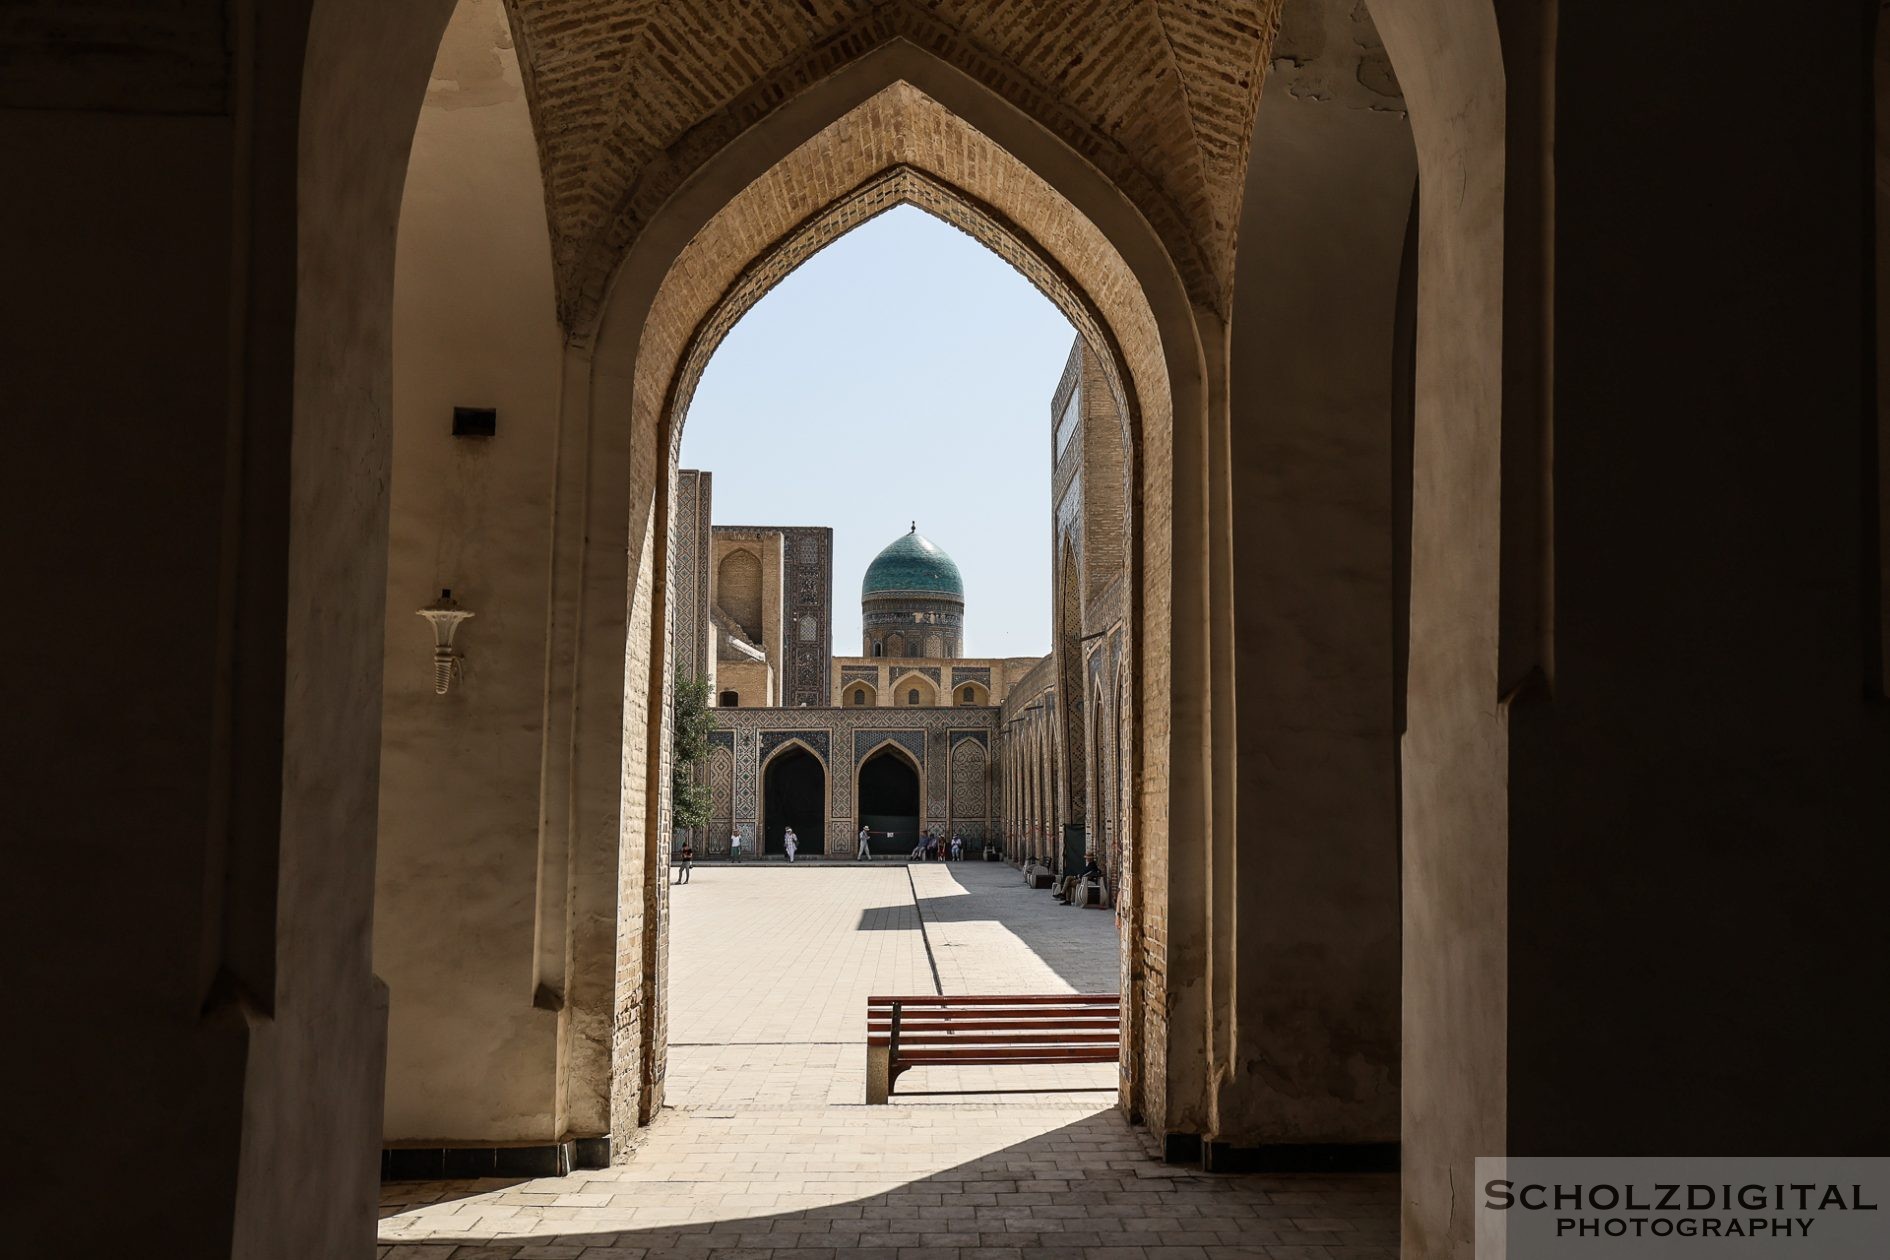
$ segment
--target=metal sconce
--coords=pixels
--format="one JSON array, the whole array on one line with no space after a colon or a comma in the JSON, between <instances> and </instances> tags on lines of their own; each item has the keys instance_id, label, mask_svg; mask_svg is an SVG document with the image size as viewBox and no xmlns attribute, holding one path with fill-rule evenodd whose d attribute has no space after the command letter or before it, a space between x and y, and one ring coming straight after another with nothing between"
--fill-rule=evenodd
<instances>
[{"instance_id":1,"label":"metal sconce","mask_svg":"<svg viewBox=\"0 0 1890 1260\"><path fill-rule=\"evenodd\" d=\"M460 676L460 655L452 646L459 624L475 614L462 608L452 597L450 589L442 589L439 601L418 610L418 614L428 620L434 632L435 644L433 657L434 669L434 685L436 694L446 695L453 679Z\"/></svg>"}]
</instances>

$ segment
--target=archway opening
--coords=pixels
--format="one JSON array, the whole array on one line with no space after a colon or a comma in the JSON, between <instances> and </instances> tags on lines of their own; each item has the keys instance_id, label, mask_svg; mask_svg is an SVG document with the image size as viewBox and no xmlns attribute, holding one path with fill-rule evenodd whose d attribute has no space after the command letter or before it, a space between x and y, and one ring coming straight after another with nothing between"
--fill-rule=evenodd
<instances>
[{"instance_id":1,"label":"archway opening","mask_svg":"<svg viewBox=\"0 0 1890 1260\"><path fill-rule=\"evenodd\" d=\"M872 832L870 846L872 853L900 855L910 852L917 842L920 830L920 779L913 762L890 746L885 746L870 755L862 765L858 775L860 825Z\"/></svg>"},{"instance_id":2,"label":"archway opening","mask_svg":"<svg viewBox=\"0 0 1890 1260\"><path fill-rule=\"evenodd\" d=\"M764 774L763 808L764 854L785 854L784 834L789 827L796 833L797 854L819 855L825 851L827 777L819 758L802 746L795 745L784 749L770 761Z\"/></svg>"},{"instance_id":3,"label":"archway opening","mask_svg":"<svg viewBox=\"0 0 1890 1260\"><path fill-rule=\"evenodd\" d=\"M626 761L626 775L633 776L644 762L650 765L660 765L661 758L654 751L644 747L642 741L633 741L633 748L627 752ZM632 707L639 704L647 691L662 691L662 682L658 682L654 688L650 685L650 679L647 675L641 678L634 673L626 689L627 699L626 703ZM631 575L634 582L649 575L648 570L652 569L661 570L663 565L659 558L652 562L647 549L642 553L633 553L633 559L631 559ZM621 512L616 513L616 519L642 519L635 515L636 512L643 512L648 509L648 503L652 497L660 497L663 491L652 491L651 497L639 497L633 506L635 506L635 512ZM1164 695L1164 689L1168 684L1168 673L1160 674L1160 679L1149 687L1149 696L1159 699L1160 695ZM632 850L628 843L626 843L626 852L624 852L624 861L643 861L648 865L654 865L654 861L649 858ZM659 387L654 392L665 400L677 397L677 393L681 393L686 397L687 390L677 391L669 391L664 382L658 382ZM613 776L590 775L587 779L591 782L607 782L613 796L616 791L616 783ZM652 786L652 792L648 793L648 799L657 799L660 793L653 789L658 783L656 776L662 775L662 769L651 769L649 782ZM1149 405L1154 406L1164 406L1164 392L1158 391L1149 395ZM1150 777L1158 776L1166 770L1166 759L1162 759L1159 764L1154 766ZM609 652L605 652L608 661L614 661L614 663L622 663L624 656L621 651L613 655ZM642 973L646 975L659 975L658 967L652 963L652 965L644 965ZM1195 452L1192 450L1183 450L1181 459L1177 459L1177 463L1186 467L1190 464L1185 457ZM626 722L626 729L637 730L637 716L629 716L629 722ZM1166 621L1162 621L1157 629L1148 634L1154 640L1159 640L1159 631L1166 626ZM644 1091L644 1099L660 1098L660 1092L650 1092L647 1087ZM645 935L659 942L662 937L661 931L651 931ZM1193 389L1193 385L1183 382L1176 385L1177 393L1186 389ZM1160 617L1165 618L1172 609L1167 606L1160 606L1159 611ZM662 1030L642 1032L647 1037L662 1037ZM662 648L658 648L650 658L662 661ZM558 825L561 820L552 820L553 827L548 827L548 834L558 830ZM566 829L573 835L577 835L583 830L575 826L571 826ZM592 676L604 676L609 679L609 671L592 671ZM1104 293L1105 289L1100 285L1091 285L1091 289L1097 293ZM1155 750L1156 758L1166 758L1166 750ZM590 812L583 812L581 820L590 820L595 809ZM651 533L658 538L662 538L662 526ZM1142 776L1142 767L1136 764L1134 776ZM601 510L609 510L610 506L621 506L606 501ZM620 648L621 644L610 644L605 641L604 648ZM655 461L646 461L641 467L656 467ZM1184 669L1192 664L1186 659L1180 662ZM654 711L658 702L653 699L649 709ZM1130 599L1135 599L1139 595L1134 591L1130 591ZM677 321L680 327L688 327L685 321ZM1183 595L1191 595L1190 589L1183 589ZM649 844L662 843L662 837L658 837L658 841L653 841ZM599 635L598 639L609 639L609 635ZM558 857L560 861L563 856L560 851L553 855ZM1155 555L1162 555L1158 547L1154 549ZM1160 1008L1160 1001L1156 1001L1150 1004ZM1166 839L1166 835L1157 835L1156 839ZM646 880L646 882L655 882L659 885L661 880ZM665 416L662 423L669 423L669 417ZM650 1027L647 1021L643 1027L645 1031ZM636 495L643 495L643 489L638 490ZM572 780L578 780L578 776L573 773ZM614 810L614 798L609 808ZM619 399L608 399L613 404ZM643 946L649 948L654 952L654 946ZM1448 338L1436 338L1436 340L1448 340ZM603 414L603 408L599 408L599 414ZM588 943L580 943L580 945L588 947ZM645 569L639 569L639 565L644 565ZM686 411L686 401L682 406ZM658 623L662 623L662 618L658 618ZM633 664L633 672L638 666ZM652 909L652 914L656 914L656 909ZM550 915L545 921L550 923ZM639 929L641 929L641 920L639 920ZM659 352L655 357L662 357ZM644 416L648 416L648 412L644 412ZM614 867L612 867L612 875L614 875ZM650 1057L646 1051L646 1059ZM652 907L657 904L652 901ZM638 1047L628 1047L632 1050ZM601 708L596 711L601 713ZM552 793L555 798L557 793ZM1165 821L1167 816L1162 816ZM1156 396L1162 393L1162 397ZM1188 601L1181 601L1182 604ZM1166 667L1166 660L1163 665ZM585 807L588 809L588 802ZM1185 819L1182 824L1185 826ZM591 830L595 832L595 827ZM667 500L664 505L667 506Z\"/></svg>"}]
</instances>

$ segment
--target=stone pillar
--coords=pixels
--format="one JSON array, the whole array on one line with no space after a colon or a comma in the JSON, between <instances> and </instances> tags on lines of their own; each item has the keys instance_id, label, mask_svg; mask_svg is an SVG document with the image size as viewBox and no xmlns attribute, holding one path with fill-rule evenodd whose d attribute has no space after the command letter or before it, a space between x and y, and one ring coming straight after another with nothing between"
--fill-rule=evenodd
<instances>
[{"instance_id":1,"label":"stone pillar","mask_svg":"<svg viewBox=\"0 0 1890 1260\"><path fill-rule=\"evenodd\" d=\"M1218 1076L1207 1155L1215 1165L1395 1167L1399 1124L1399 889L1395 643L1402 611L1394 595L1394 375L1394 322L1417 167L1408 124L1370 21L1351 3L1291 7L1258 111L1243 210L1232 336L1232 518L1238 767L1231 900L1215 899L1215 938L1234 943L1230 1070Z\"/></svg>"}]
</instances>

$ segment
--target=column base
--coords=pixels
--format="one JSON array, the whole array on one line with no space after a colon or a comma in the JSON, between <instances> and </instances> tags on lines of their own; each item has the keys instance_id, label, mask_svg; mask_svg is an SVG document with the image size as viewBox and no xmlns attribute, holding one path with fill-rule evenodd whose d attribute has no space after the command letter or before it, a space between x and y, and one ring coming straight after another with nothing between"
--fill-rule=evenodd
<instances>
[{"instance_id":1,"label":"column base","mask_svg":"<svg viewBox=\"0 0 1890 1260\"><path fill-rule=\"evenodd\" d=\"M487 1146L395 1146L382 1149L381 1181L456 1179L476 1177L537 1177L564 1176L577 1169L600 1169L610 1166L610 1138L606 1136L570 1139L558 1143Z\"/></svg>"}]
</instances>

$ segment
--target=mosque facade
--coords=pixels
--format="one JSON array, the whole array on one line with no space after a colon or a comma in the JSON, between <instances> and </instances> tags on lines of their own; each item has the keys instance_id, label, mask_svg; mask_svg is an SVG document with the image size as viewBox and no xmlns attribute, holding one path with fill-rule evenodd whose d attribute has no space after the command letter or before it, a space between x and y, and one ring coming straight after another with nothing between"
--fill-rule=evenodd
<instances>
[{"instance_id":1,"label":"mosque facade","mask_svg":"<svg viewBox=\"0 0 1890 1260\"><path fill-rule=\"evenodd\" d=\"M923 829L978 844L1002 838L1000 713L1013 687L1039 667L1043 658L973 658L962 655L966 605L964 580L952 557L918 531L917 523L885 547L868 567L861 581L862 637L858 656L833 654L832 530L824 528L711 525L713 473L683 469L678 487L676 648L681 672L707 678L716 720L706 775L711 791L711 822L691 838L703 856L724 856L738 833L747 853L780 854L786 827L795 829L799 857L856 858L859 830L868 828L874 854L908 854Z\"/></svg>"}]
</instances>

